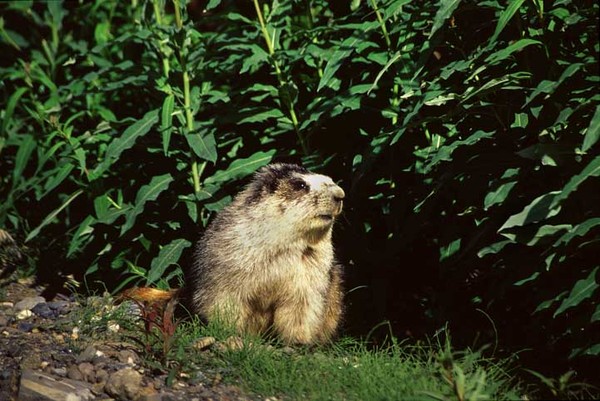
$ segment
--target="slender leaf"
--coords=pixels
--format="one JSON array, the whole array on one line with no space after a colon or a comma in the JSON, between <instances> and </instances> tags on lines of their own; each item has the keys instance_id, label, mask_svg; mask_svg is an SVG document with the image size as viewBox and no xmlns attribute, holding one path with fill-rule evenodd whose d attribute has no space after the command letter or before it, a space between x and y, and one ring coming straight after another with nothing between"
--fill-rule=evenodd
<instances>
[{"instance_id":1,"label":"slender leaf","mask_svg":"<svg viewBox=\"0 0 600 401\"><path fill-rule=\"evenodd\" d=\"M67 198L63 204L54 210L48 215L44 219L40 224L27 235L25 242L27 242L34 238L38 235L42 228L46 226L52 222L61 211L65 209L68 205L84 192L82 188L73 193Z\"/></svg>"},{"instance_id":2,"label":"slender leaf","mask_svg":"<svg viewBox=\"0 0 600 401\"><path fill-rule=\"evenodd\" d=\"M134 207L126 213L126 220L121 229L121 235L128 231L133 225L138 215L143 212L144 209L147 202L155 201L162 192L167 189L174 178L168 173L163 175L153 177L149 184L142 186L139 190L136 196Z\"/></svg>"},{"instance_id":3,"label":"slender leaf","mask_svg":"<svg viewBox=\"0 0 600 401\"><path fill-rule=\"evenodd\" d=\"M498 37L516 13L520 8L524 2L524 0L512 0L509 4L507 8L502 12L497 23L494 33L490 39L488 43L492 44L496 41Z\"/></svg>"},{"instance_id":4,"label":"slender leaf","mask_svg":"<svg viewBox=\"0 0 600 401\"><path fill-rule=\"evenodd\" d=\"M600 268L600 266L594 269L586 278L576 282L568 296L563 301L553 315L554 318L563 313L568 309L576 306L586 299L591 297L599 286L595 278L597 272Z\"/></svg>"},{"instance_id":5,"label":"slender leaf","mask_svg":"<svg viewBox=\"0 0 600 401\"><path fill-rule=\"evenodd\" d=\"M132 147L137 139L149 132L152 127L158 122L158 108L143 115L145 116L127 128L120 137L113 140L109 145L103 160L94 170L90 176L90 181L98 178L119 158L122 152Z\"/></svg>"},{"instance_id":6,"label":"slender leaf","mask_svg":"<svg viewBox=\"0 0 600 401\"><path fill-rule=\"evenodd\" d=\"M183 250L191 245L191 242L184 239L176 239L162 248L157 256L152 260L150 269L147 274L146 283L149 285L156 283L164 274L167 268L172 265L178 263Z\"/></svg>"},{"instance_id":7,"label":"slender leaf","mask_svg":"<svg viewBox=\"0 0 600 401\"><path fill-rule=\"evenodd\" d=\"M173 129L172 120L174 108L174 95L172 94L165 97L162 107L161 112L161 129L163 145L163 153L167 155L169 147L171 136Z\"/></svg>"},{"instance_id":8,"label":"slender leaf","mask_svg":"<svg viewBox=\"0 0 600 401\"><path fill-rule=\"evenodd\" d=\"M600 106L597 106L594 114L590 122L589 126L585 132L584 140L582 146L582 151L586 152L597 142L600 137Z\"/></svg>"},{"instance_id":9,"label":"slender leaf","mask_svg":"<svg viewBox=\"0 0 600 401\"><path fill-rule=\"evenodd\" d=\"M275 153L275 150L270 150L266 152L258 152L247 158L233 161L226 170L217 171L214 175L205 180L205 184L213 184L225 181L229 181L242 178L252 173L261 167L269 163Z\"/></svg>"},{"instance_id":10,"label":"slender leaf","mask_svg":"<svg viewBox=\"0 0 600 401\"><path fill-rule=\"evenodd\" d=\"M451 17L453 13L460 3L461 0L441 0L439 7L435 16L433 26L429 35L429 38L433 37L436 31L443 26L447 19Z\"/></svg>"}]
</instances>

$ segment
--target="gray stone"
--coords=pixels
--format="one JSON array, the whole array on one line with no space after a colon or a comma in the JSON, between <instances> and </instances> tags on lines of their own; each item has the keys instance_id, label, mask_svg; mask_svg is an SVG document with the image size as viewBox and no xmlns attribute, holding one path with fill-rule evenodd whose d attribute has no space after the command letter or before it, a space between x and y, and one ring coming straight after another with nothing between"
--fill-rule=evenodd
<instances>
[{"instance_id":1,"label":"gray stone","mask_svg":"<svg viewBox=\"0 0 600 401\"><path fill-rule=\"evenodd\" d=\"M76 359L77 364L78 363L87 362L91 362L96 356L97 350L95 346L93 345L88 345L84 350L84 351L79 354Z\"/></svg>"},{"instance_id":2,"label":"gray stone","mask_svg":"<svg viewBox=\"0 0 600 401\"><path fill-rule=\"evenodd\" d=\"M38 372L31 370L23 370L21 377L17 399L21 401L87 401L95 398L91 390L91 386L85 383L68 379L57 380L53 377L45 373Z\"/></svg>"},{"instance_id":3,"label":"gray stone","mask_svg":"<svg viewBox=\"0 0 600 401\"><path fill-rule=\"evenodd\" d=\"M41 303L45 303L46 301L43 297L39 296L34 296L36 297L29 297L25 298L18 302L14 305L14 310L15 312L19 312L23 310L30 310L36 306L36 305Z\"/></svg>"},{"instance_id":4,"label":"gray stone","mask_svg":"<svg viewBox=\"0 0 600 401\"><path fill-rule=\"evenodd\" d=\"M44 303L39 303L32 308L31 309L32 312L37 315L44 318L54 318L58 315L55 311L51 309L47 303L43 302Z\"/></svg>"},{"instance_id":5,"label":"gray stone","mask_svg":"<svg viewBox=\"0 0 600 401\"><path fill-rule=\"evenodd\" d=\"M126 399L133 400L138 398L141 390L142 379L142 375L138 372L130 368L124 368L110 375L104 388L105 388L106 393L118 399Z\"/></svg>"}]
</instances>

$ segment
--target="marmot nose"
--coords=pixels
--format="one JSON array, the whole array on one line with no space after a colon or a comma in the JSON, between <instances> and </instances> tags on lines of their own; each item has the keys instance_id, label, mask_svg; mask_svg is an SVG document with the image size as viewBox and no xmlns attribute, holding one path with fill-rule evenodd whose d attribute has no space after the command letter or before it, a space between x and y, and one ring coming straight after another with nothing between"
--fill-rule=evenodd
<instances>
[{"instance_id":1,"label":"marmot nose","mask_svg":"<svg viewBox=\"0 0 600 401\"><path fill-rule=\"evenodd\" d=\"M344 199L345 195L345 193L342 188L341 188L338 186L334 186L332 189L332 193L335 201L340 202Z\"/></svg>"}]
</instances>

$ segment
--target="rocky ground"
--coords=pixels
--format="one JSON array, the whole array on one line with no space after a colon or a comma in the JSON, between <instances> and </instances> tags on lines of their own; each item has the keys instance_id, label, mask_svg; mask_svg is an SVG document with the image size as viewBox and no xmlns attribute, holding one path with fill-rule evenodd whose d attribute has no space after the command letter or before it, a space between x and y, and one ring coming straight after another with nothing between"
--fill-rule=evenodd
<instances>
[{"instance_id":1,"label":"rocky ground","mask_svg":"<svg viewBox=\"0 0 600 401\"><path fill-rule=\"evenodd\" d=\"M192 375L182 375L172 378L159 370L153 370L141 362L138 346L111 338L85 338L74 317L82 306L75 298L58 295L51 299L41 297L42 289L32 285L31 281L23 280L0 287L0 401L9 400L29 401L34 400L141 400L249 400L257 398L245 395L239 388L221 383L218 375L204 374L200 371Z\"/></svg>"}]
</instances>

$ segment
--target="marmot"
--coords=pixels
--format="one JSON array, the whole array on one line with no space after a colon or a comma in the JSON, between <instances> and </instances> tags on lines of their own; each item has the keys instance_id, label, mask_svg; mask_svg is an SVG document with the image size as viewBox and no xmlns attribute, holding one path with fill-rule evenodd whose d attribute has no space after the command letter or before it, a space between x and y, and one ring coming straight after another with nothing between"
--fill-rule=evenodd
<instances>
[{"instance_id":1,"label":"marmot","mask_svg":"<svg viewBox=\"0 0 600 401\"><path fill-rule=\"evenodd\" d=\"M196 246L188 290L193 311L207 319L222 319L245 332L263 334L270 331L287 343L307 344L328 342L335 333L342 313L342 267L335 261L332 243L332 229L335 219L341 212L345 193L330 177L312 173L299 165L278 163L265 166L257 171L250 183L217 216Z\"/></svg>"}]
</instances>

